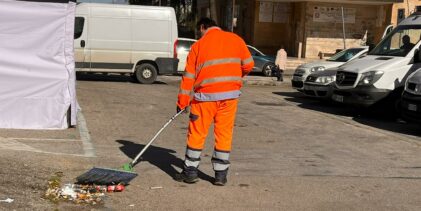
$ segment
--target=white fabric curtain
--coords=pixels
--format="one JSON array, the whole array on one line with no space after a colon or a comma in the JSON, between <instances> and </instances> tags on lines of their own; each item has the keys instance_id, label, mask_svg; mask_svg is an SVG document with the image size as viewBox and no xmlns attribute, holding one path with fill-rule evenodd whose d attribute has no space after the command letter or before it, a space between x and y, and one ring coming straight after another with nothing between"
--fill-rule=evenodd
<instances>
[{"instance_id":1,"label":"white fabric curtain","mask_svg":"<svg viewBox=\"0 0 421 211\"><path fill-rule=\"evenodd\" d=\"M0 0L0 128L29 129L63 129L76 124L77 105L76 101L74 55L73 42L75 9L76 5L74 2L67 2L60 0L56 2ZM68 117L70 121L68 125Z\"/></svg>"}]
</instances>

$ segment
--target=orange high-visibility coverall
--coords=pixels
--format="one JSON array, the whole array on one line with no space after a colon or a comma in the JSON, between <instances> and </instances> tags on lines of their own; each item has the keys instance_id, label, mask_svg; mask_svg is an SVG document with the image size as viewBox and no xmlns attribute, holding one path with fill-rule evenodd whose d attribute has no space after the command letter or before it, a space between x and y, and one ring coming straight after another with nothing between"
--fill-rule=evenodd
<instances>
[{"instance_id":1,"label":"orange high-visibility coverall","mask_svg":"<svg viewBox=\"0 0 421 211\"><path fill-rule=\"evenodd\" d=\"M217 27L210 27L206 32L202 38L193 45L188 56L185 72L182 79L178 96L177 106L182 109L190 105L191 94L193 95L187 141L187 147L185 165L190 166L198 167L200 160L200 155L211 123L214 121L215 149L212 161L215 170L226 170L229 166L229 153L231 149L232 138L235 116L237 108L238 98L241 94L240 89L242 85L242 77L248 74L254 66L254 62L248 49L245 43L240 37L233 33L223 31Z\"/></svg>"}]
</instances>

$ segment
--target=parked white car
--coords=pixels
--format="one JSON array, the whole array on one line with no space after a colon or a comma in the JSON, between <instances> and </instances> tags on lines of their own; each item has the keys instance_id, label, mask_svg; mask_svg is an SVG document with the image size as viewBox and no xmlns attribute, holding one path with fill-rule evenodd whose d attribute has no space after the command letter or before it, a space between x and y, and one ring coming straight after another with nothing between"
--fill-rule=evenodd
<instances>
[{"instance_id":1,"label":"parked white car","mask_svg":"<svg viewBox=\"0 0 421 211\"><path fill-rule=\"evenodd\" d=\"M327 60L317 61L305 64L298 66L293 75L292 80L292 87L299 91L303 91L304 86L304 82L311 73L323 71L327 69L337 67L357 58L364 54L368 52L368 47L366 46L355 48L350 48L339 52L334 55Z\"/></svg>"},{"instance_id":2,"label":"parked white car","mask_svg":"<svg viewBox=\"0 0 421 211\"><path fill-rule=\"evenodd\" d=\"M186 71L185 70L185 69L187 57L190 51L191 47L197 40L188 38L178 38L177 41L177 46L176 48L177 56L179 60L177 71L180 72Z\"/></svg>"}]
</instances>

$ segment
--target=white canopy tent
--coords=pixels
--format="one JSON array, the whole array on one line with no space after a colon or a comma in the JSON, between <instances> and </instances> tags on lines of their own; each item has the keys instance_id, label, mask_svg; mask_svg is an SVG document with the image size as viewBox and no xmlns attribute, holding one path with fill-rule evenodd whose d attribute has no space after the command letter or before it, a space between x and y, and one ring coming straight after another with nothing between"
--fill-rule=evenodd
<instances>
[{"instance_id":1,"label":"white canopy tent","mask_svg":"<svg viewBox=\"0 0 421 211\"><path fill-rule=\"evenodd\" d=\"M0 0L0 128L27 129L63 129L76 124L77 104L76 100L74 54L73 46L74 24L76 3L68 0L34 0L30 1Z\"/></svg>"}]
</instances>

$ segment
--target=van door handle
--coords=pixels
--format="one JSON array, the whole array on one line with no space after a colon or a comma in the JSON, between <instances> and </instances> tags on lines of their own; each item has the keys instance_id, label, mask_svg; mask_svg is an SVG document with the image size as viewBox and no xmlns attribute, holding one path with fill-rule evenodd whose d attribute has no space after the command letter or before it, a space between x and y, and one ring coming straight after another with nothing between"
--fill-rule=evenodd
<instances>
[{"instance_id":1,"label":"van door handle","mask_svg":"<svg viewBox=\"0 0 421 211\"><path fill-rule=\"evenodd\" d=\"M83 49L85 46L85 41L83 40L82 39L80 44Z\"/></svg>"}]
</instances>

